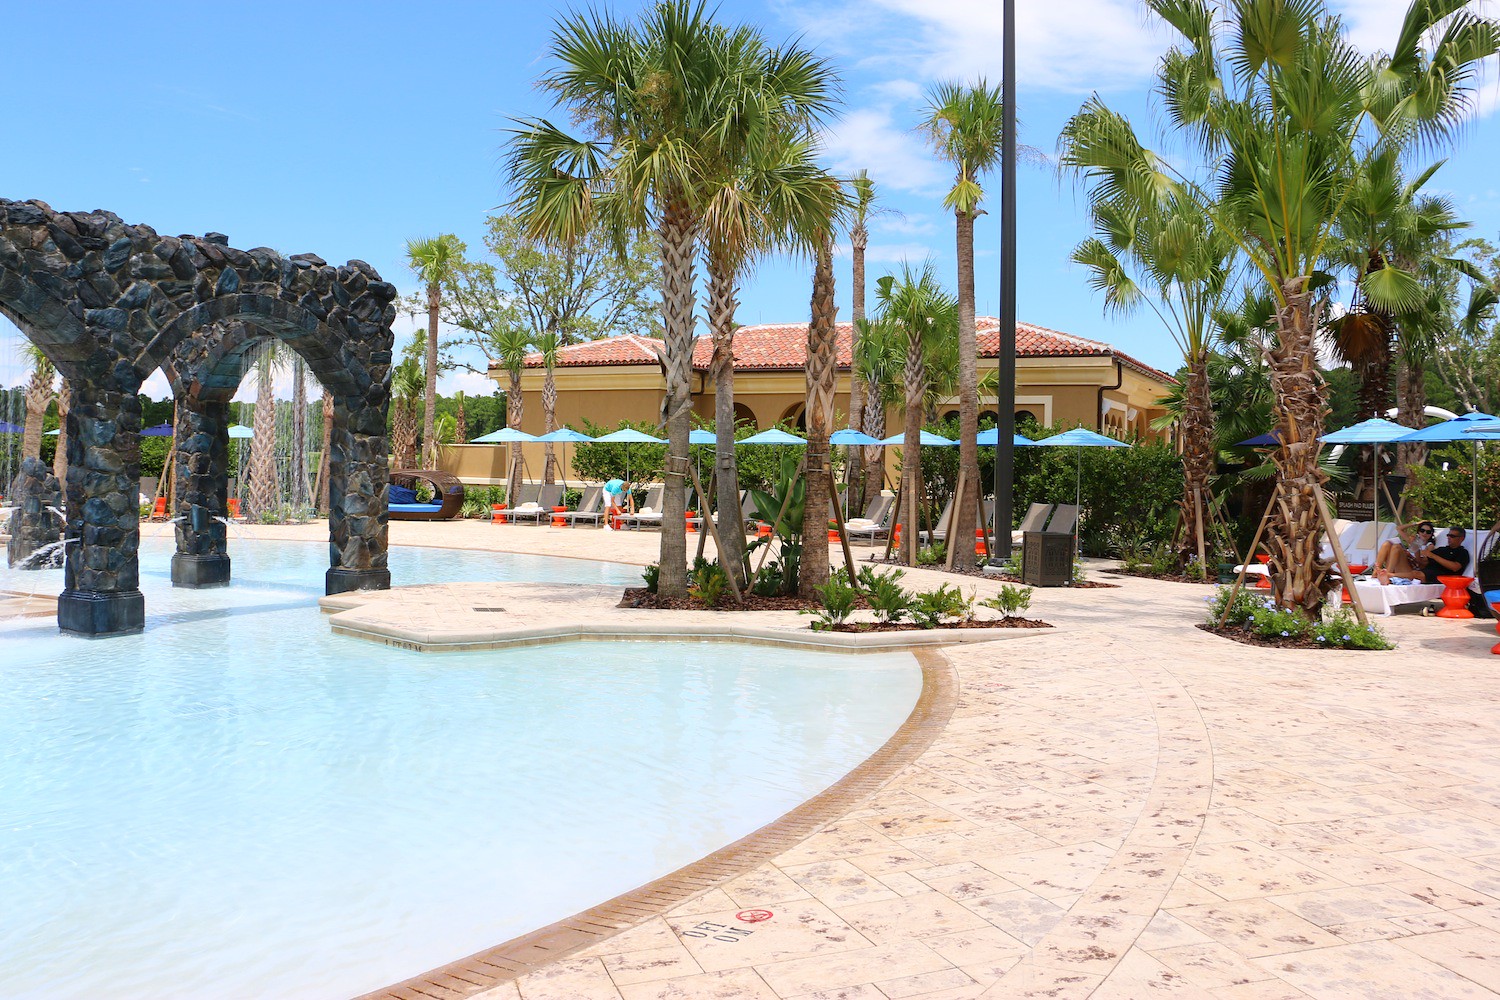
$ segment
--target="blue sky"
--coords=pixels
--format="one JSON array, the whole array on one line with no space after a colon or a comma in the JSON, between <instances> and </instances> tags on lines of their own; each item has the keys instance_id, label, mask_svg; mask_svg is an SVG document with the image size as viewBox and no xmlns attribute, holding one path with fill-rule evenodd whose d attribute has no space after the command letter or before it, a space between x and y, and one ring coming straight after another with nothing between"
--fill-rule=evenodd
<instances>
[{"instance_id":1,"label":"blue sky","mask_svg":"<svg viewBox=\"0 0 1500 1000\"><path fill-rule=\"evenodd\" d=\"M499 156L508 117L547 111L533 83L543 68L552 18L567 5L506 3L262 3L252 7L224 4L11 4L5 22L12 44L0 64L0 104L6 108L7 153L0 164L0 197L42 199L61 211L103 208L166 233L224 232L233 246L315 252L332 261L363 258L407 292L416 288L402 256L406 239L451 230L478 248L486 214L506 199ZM775 41L797 35L832 61L844 79L844 113L826 136L826 162L839 172L868 168L890 213L872 225L870 276L928 256L951 287L954 267L952 222L939 205L950 176L912 132L926 87L938 79L999 78L999 4L990 0L758 0L721 6L721 17L759 24ZM1092 90L1142 124L1148 116L1150 73L1163 46L1132 0L1018 0L1021 141L1051 154L1061 125ZM1022 320L1107 341L1157 366L1175 367L1173 343L1146 314L1122 321L1108 318L1067 253L1088 231L1079 190L1045 166L1018 171L1020 239L1018 313ZM1489 112L1500 103L1493 71L1481 91L1481 112L1430 187L1448 192L1482 236L1500 234L1500 191L1490 169L1500 151ZM807 263L770 261L745 284L739 320L746 323L806 319L811 285ZM1390 44L1405 7L1392 0L1336 0L1356 41L1369 49ZM990 214L978 226L978 309L993 314L998 310L998 221ZM18 382L18 332L0 319L0 383ZM849 316L847 257L839 272L840 318ZM488 392L490 383L457 374L444 385ZM417 324L402 314L395 328L403 340ZM997 212L999 178L989 178L990 200ZM628 14L637 3L607 4Z\"/></svg>"}]
</instances>

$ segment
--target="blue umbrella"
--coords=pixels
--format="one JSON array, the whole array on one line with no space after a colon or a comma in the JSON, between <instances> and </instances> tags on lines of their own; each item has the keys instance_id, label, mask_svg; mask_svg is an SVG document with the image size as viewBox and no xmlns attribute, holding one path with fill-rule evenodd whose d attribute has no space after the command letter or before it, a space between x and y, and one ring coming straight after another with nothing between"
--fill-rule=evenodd
<instances>
[{"instance_id":1,"label":"blue umbrella","mask_svg":"<svg viewBox=\"0 0 1500 1000\"><path fill-rule=\"evenodd\" d=\"M0 421L0 433L24 433L24 427L16 424L5 421Z\"/></svg>"},{"instance_id":2,"label":"blue umbrella","mask_svg":"<svg viewBox=\"0 0 1500 1000\"><path fill-rule=\"evenodd\" d=\"M1394 442L1411 433L1412 429L1377 416L1323 436L1321 440L1326 443L1339 444L1374 445L1375 471L1377 489L1380 475L1380 445ZM1378 494L1374 505L1375 537L1379 539L1379 499Z\"/></svg>"},{"instance_id":3,"label":"blue umbrella","mask_svg":"<svg viewBox=\"0 0 1500 1000\"><path fill-rule=\"evenodd\" d=\"M253 433L252 428L237 424L231 424L228 429L228 437L231 439L248 439L253 438Z\"/></svg>"},{"instance_id":4,"label":"blue umbrella","mask_svg":"<svg viewBox=\"0 0 1500 1000\"><path fill-rule=\"evenodd\" d=\"M862 432L848 427L834 432L830 437L830 444L842 446L881 446L882 441Z\"/></svg>"},{"instance_id":5,"label":"blue umbrella","mask_svg":"<svg viewBox=\"0 0 1500 1000\"><path fill-rule=\"evenodd\" d=\"M997 447L999 437L998 428L993 427L979 432L976 437L976 445L983 447ZM1037 443L1021 435L1013 433L1013 446L1028 446Z\"/></svg>"},{"instance_id":6,"label":"blue umbrella","mask_svg":"<svg viewBox=\"0 0 1500 1000\"><path fill-rule=\"evenodd\" d=\"M567 427L562 427L537 437L536 441L545 442L563 443L565 449L567 443L584 443L593 442L593 438ZM566 450L564 457L566 461Z\"/></svg>"},{"instance_id":7,"label":"blue umbrella","mask_svg":"<svg viewBox=\"0 0 1500 1000\"><path fill-rule=\"evenodd\" d=\"M1477 411L1470 411L1447 421L1412 432L1397 440L1401 443L1431 443L1436 442L1469 441L1473 442L1472 495L1472 538L1477 536L1477 501L1479 470L1479 441L1491 438L1469 431L1480 431L1492 424L1500 424L1500 418ZM1493 439L1500 440L1500 434ZM1471 561L1470 569L1474 569Z\"/></svg>"},{"instance_id":8,"label":"blue umbrella","mask_svg":"<svg viewBox=\"0 0 1500 1000\"><path fill-rule=\"evenodd\" d=\"M956 446L958 442L925 430L920 431L919 440L919 446L938 447ZM900 446L904 444L904 435L895 435L879 442L882 446Z\"/></svg>"},{"instance_id":9,"label":"blue umbrella","mask_svg":"<svg viewBox=\"0 0 1500 1000\"><path fill-rule=\"evenodd\" d=\"M505 427L474 439L469 443L503 443L532 442L536 441L537 437L516 429Z\"/></svg>"},{"instance_id":10,"label":"blue umbrella","mask_svg":"<svg viewBox=\"0 0 1500 1000\"><path fill-rule=\"evenodd\" d=\"M1280 444L1279 431L1273 430L1264 434L1236 442L1235 447L1259 447L1276 446Z\"/></svg>"},{"instance_id":11,"label":"blue umbrella","mask_svg":"<svg viewBox=\"0 0 1500 1000\"><path fill-rule=\"evenodd\" d=\"M737 445L807 445L805 439L776 428L772 428L736 442Z\"/></svg>"},{"instance_id":12,"label":"blue umbrella","mask_svg":"<svg viewBox=\"0 0 1500 1000\"><path fill-rule=\"evenodd\" d=\"M715 432L704 429L691 429L689 436L689 445L715 445L717 441L717 437Z\"/></svg>"},{"instance_id":13,"label":"blue umbrella","mask_svg":"<svg viewBox=\"0 0 1500 1000\"><path fill-rule=\"evenodd\" d=\"M1103 447L1108 448L1131 447L1128 443L1122 442L1083 428L1079 427L1032 443L1038 446L1087 447ZM1082 451L1077 453L1077 468L1075 476L1075 506L1081 507L1081 461Z\"/></svg>"},{"instance_id":14,"label":"blue umbrella","mask_svg":"<svg viewBox=\"0 0 1500 1000\"><path fill-rule=\"evenodd\" d=\"M173 426L169 423L163 423L155 426L145 428L140 432L140 436L145 437L170 437L173 432Z\"/></svg>"},{"instance_id":15,"label":"blue umbrella","mask_svg":"<svg viewBox=\"0 0 1500 1000\"><path fill-rule=\"evenodd\" d=\"M627 444L626 453L627 472L626 481L630 482L630 450L629 445L635 443L665 443L664 439L657 438L633 428L626 427L594 439L598 443L623 443Z\"/></svg>"}]
</instances>

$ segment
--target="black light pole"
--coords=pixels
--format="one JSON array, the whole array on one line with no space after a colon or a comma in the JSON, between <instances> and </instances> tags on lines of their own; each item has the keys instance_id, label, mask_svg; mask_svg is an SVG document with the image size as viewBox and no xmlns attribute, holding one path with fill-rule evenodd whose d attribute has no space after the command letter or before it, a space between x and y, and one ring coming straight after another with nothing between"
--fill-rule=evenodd
<instances>
[{"instance_id":1,"label":"black light pole","mask_svg":"<svg viewBox=\"0 0 1500 1000\"><path fill-rule=\"evenodd\" d=\"M1015 30L1014 0L1003 0L1002 80L1003 130L1000 222L1001 228L1000 320L998 356L997 444L995 468L995 522L996 552L1009 557L1013 515L1015 404L1016 363L1016 223Z\"/></svg>"}]
</instances>

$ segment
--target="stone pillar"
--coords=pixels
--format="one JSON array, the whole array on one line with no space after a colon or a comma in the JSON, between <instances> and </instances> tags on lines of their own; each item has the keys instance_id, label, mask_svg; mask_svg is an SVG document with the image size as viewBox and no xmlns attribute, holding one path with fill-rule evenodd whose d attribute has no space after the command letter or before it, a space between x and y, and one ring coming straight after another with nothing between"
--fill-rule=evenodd
<instances>
[{"instance_id":1,"label":"stone pillar","mask_svg":"<svg viewBox=\"0 0 1500 1000\"><path fill-rule=\"evenodd\" d=\"M9 491L16 504L16 509L11 516L9 528L10 536L7 547L8 566L24 569L54 568L62 562L55 549L64 521L55 511L61 509L62 500L58 481L51 471L38 457L27 457L22 461L19 473ZM34 552L54 545L53 555L58 557L55 562L47 558L33 558Z\"/></svg>"},{"instance_id":2,"label":"stone pillar","mask_svg":"<svg viewBox=\"0 0 1500 1000\"><path fill-rule=\"evenodd\" d=\"M387 492L389 465L389 446L385 431L385 414L379 407L362 403L351 409L346 399L336 399L329 462L330 489L329 516L331 567L326 576L326 593L331 595L356 590L389 589L391 581L387 560L388 532Z\"/></svg>"},{"instance_id":3,"label":"stone pillar","mask_svg":"<svg viewBox=\"0 0 1500 1000\"><path fill-rule=\"evenodd\" d=\"M93 637L141 632L144 624L144 599L139 589L139 436L142 415L135 385L123 386L128 392L102 388L81 380L75 384L68 420L68 511L65 586L58 599L58 624L63 631Z\"/></svg>"},{"instance_id":4,"label":"stone pillar","mask_svg":"<svg viewBox=\"0 0 1500 1000\"><path fill-rule=\"evenodd\" d=\"M170 568L173 586L196 589L228 585L230 578L230 558L227 552L227 527L222 518L227 517L228 433L228 402L219 400L205 401L184 394L176 399L177 434L174 467L177 514L175 525L177 549Z\"/></svg>"}]
</instances>

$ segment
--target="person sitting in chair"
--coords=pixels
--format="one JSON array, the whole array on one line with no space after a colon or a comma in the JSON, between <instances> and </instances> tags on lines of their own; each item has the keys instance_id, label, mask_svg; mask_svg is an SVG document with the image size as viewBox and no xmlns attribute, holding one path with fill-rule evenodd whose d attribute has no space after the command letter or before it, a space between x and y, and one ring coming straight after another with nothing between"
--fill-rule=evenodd
<instances>
[{"instance_id":1,"label":"person sitting in chair","mask_svg":"<svg viewBox=\"0 0 1500 1000\"><path fill-rule=\"evenodd\" d=\"M1430 584L1437 584L1439 575L1461 575L1470 564L1470 554L1466 547L1462 544L1466 538L1466 530L1462 528L1453 528L1448 531L1446 537L1447 545L1430 549L1424 565L1425 581Z\"/></svg>"},{"instance_id":2,"label":"person sitting in chair","mask_svg":"<svg viewBox=\"0 0 1500 1000\"><path fill-rule=\"evenodd\" d=\"M1373 574L1382 585L1389 585L1392 578L1424 580L1426 576L1425 568L1434 545L1435 529L1431 522L1425 521L1410 522L1397 528L1401 541L1392 540L1384 542L1380 547ZM1415 534L1409 537L1406 531L1415 524Z\"/></svg>"}]
</instances>

